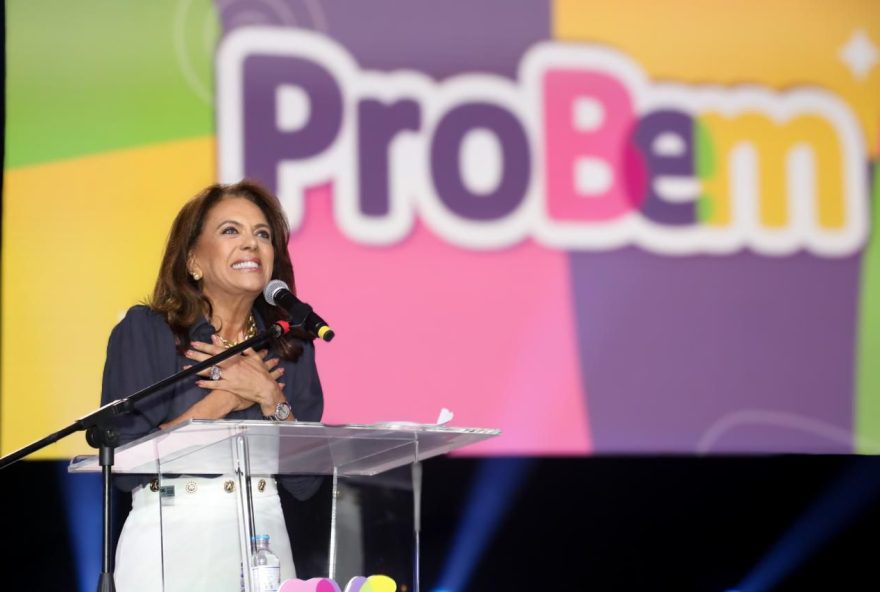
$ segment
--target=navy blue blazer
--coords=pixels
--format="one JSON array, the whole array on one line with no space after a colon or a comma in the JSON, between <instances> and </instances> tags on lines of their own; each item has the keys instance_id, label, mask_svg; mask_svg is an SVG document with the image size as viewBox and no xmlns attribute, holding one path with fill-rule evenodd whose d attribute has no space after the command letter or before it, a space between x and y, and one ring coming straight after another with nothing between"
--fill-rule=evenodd
<instances>
[{"instance_id":1,"label":"navy blue blazer","mask_svg":"<svg viewBox=\"0 0 880 592\"><path fill-rule=\"evenodd\" d=\"M184 365L192 365L193 361L178 353L173 333L162 315L143 305L138 305L129 309L125 317L114 328L109 339L103 377L101 401L102 405L132 394L182 370ZM120 446L158 430L159 425L178 417L209 392L195 384L201 377L193 376L135 403L133 412L116 417L114 425L120 436ZM323 411L323 393L317 371L314 346L311 341L301 341L303 352L295 362L281 360L280 364L285 370L281 380L285 383L284 392L296 418L303 421L320 421ZM314 493L320 483L319 479L307 477L280 477L279 482L298 499L305 499ZM205 318L190 329L190 340L210 343L214 328ZM259 405L252 405L246 409L230 413L226 419L264 419ZM129 490L150 479L145 478L116 476L114 480L121 489ZM255 309L254 314L258 329L263 331L265 324ZM269 358L278 357L270 351Z\"/></svg>"}]
</instances>

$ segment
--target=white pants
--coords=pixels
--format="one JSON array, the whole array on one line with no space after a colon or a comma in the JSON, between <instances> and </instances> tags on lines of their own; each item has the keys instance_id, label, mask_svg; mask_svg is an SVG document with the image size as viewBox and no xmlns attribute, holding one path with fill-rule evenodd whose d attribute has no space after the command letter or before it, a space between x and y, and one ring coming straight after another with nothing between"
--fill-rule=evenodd
<instances>
[{"instance_id":1,"label":"white pants","mask_svg":"<svg viewBox=\"0 0 880 592\"><path fill-rule=\"evenodd\" d=\"M179 478L161 480L162 491L155 491L149 486L138 487L132 493L132 509L125 522L117 547L114 579L117 592L154 592L184 591L239 592L241 588L241 568L240 539L237 508L238 486L230 477L204 478L183 476ZM279 557L281 564L281 580L295 577L291 548L274 478L252 477L255 534L270 534L270 548ZM231 483L235 483L233 491L229 491Z\"/></svg>"}]
</instances>

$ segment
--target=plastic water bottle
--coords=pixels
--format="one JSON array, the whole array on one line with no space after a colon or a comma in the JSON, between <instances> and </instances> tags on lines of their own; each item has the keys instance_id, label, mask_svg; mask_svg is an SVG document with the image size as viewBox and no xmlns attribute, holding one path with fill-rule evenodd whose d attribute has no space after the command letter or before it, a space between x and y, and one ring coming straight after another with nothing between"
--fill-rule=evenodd
<instances>
[{"instance_id":1,"label":"plastic water bottle","mask_svg":"<svg viewBox=\"0 0 880 592\"><path fill-rule=\"evenodd\" d=\"M277 592L280 586L280 560L271 550L269 546L270 537L266 534L262 534L254 536L255 548L254 553L252 558L251 569L253 592Z\"/></svg>"}]
</instances>

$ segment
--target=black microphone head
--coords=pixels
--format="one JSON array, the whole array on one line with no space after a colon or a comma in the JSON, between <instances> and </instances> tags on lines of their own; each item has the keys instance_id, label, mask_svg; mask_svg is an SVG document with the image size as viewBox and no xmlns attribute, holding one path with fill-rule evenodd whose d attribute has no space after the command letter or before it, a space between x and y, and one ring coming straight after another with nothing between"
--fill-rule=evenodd
<instances>
[{"instance_id":1,"label":"black microphone head","mask_svg":"<svg viewBox=\"0 0 880 592\"><path fill-rule=\"evenodd\" d=\"M273 306L277 306L276 297L280 290L289 290L289 286L284 281L277 279L272 279L265 287L263 291L263 295L268 304Z\"/></svg>"}]
</instances>

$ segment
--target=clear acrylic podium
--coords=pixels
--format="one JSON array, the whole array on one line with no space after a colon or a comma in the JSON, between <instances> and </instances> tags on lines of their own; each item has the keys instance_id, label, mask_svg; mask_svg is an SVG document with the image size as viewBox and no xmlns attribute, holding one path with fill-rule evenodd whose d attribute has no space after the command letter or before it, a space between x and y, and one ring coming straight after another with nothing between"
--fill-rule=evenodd
<instances>
[{"instance_id":1,"label":"clear acrylic podium","mask_svg":"<svg viewBox=\"0 0 880 592\"><path fill-rule=\"evenodd\" d=\"M318 423L217 420L192 420L168 430L159 431L116 449L113 474L136 474L157 475L161 487L163 477L183 475L231 475L235 482L237 522L244 574L249 574L251 540L254 528L251 476L329 475L333 478L328 559L328 577L335 579L337 559L337 491L340 477L369 478L406 465L417 467L421 461L498 435L500 430L483 428L463 428L405 423L362 425L327 425ZM418 591L420 485L413 470L413 532L414 590ZM69 472L101 472L96 455L72 459ZM186 541L166 541L166 530L162 528L163 568L179 558L168 550L185 548ZM173 582L165 581L165 590L174 590ZM246 590L251 591L249 577L243 581Z\"/></svg>"}]
</instances>

